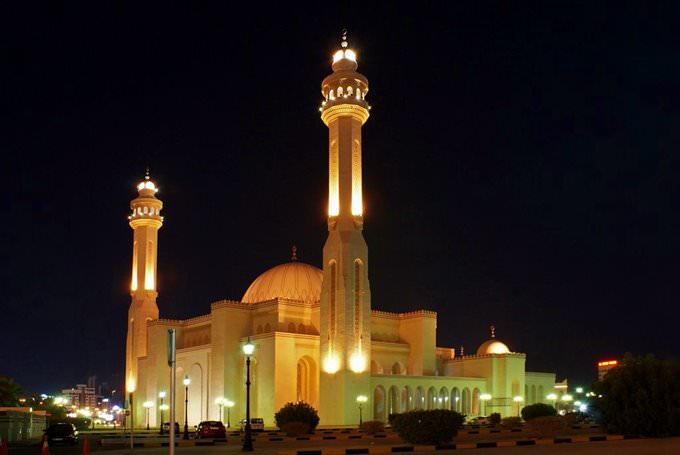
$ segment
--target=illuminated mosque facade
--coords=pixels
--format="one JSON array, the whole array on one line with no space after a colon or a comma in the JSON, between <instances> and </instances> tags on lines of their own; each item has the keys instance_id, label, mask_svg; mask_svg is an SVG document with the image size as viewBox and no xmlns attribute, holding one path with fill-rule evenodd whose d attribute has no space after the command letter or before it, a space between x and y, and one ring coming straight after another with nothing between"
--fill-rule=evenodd
<instances>
[{"instance_id":1,"label":"illuminated mosque facade","mask_svg":"<svg viewBox=\"0 0 680 455\"><path fill-rule=\"evenodd\" d=\"M367 77L357 72L357 57L343 36L341 47L333 56L332 71L322 82L321 120L329 129L329 170L328 235L323 251L323 269L298 261L293 250L291 261L271 268L257 277L240 300L225 300L211 303L210 313L185 320L161 319L156 301L158 294L156 281L158 232L162 225L162 201L156 197L157 187L148 175L138 186L138 197L131 201L130 227L134 230L131 288L126 347L126 380L129 389L134 389L134 415L144 416L144 401L158 402L159 394L170 390L170 372L167 362L166 332L175 327L177 334L177 421L184 420L184 378L189 376L187 420L190 426L205 420L218 420L224 399L232 401L231 417L238 420L245 415L245 359L241 347L249 339L255 346L251 367L251 416L263 418L266 426L274 426L274 413L288 402L305 401L319 410L322 425L356 425L359 420L358 396L364 396L363 419L386 421L389 414L416 409L452 409L473 417L498 412L505 416L518 415L521 406L545 401L555 384L555 374L525 371L525 353L514 352L494 335L471 354L436 345L437 313L426 310L396 313L371 309L368 248L363 236L362 177L362 128L371 111L366 99L369 88ZM149 415L151 426L159 426L158 406Z\"/></svg>"}]
</instances>

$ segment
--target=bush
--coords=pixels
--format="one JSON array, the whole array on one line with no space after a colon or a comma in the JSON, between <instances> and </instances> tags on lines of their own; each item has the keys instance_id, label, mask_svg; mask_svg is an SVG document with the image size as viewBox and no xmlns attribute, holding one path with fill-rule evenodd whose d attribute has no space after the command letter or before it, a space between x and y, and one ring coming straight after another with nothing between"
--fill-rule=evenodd
<instances>
[{"instance_id":1,"label":"bush","mask_svg":"<svg viewBox=\"0 0 680 455\"><path fill-rule=\"evenodd\" d=\"M396 417L400 415L399 413L392 413L388 415L388 423L391 427L393 424L393 422Z\"/></svg>"},{"instance_id":2,"label":"bush","mask_svg":"<svg viewBox=\"0 0 680 455\"><path fill-rule=\"evenodd\" d=\"M495 425L496 425L500 424L501 420L501 414L496 412L489 415L489 423Z\"/></svg>"},{"instance_id":3,"label":"bush","mask_svg":"<svg viewBox=\"0 0 680 455\"><path fill-rule=\"evenodd\" d=\"M569 427L567 420L560 416L552 415L554 416L541 416L532 418L525 426L525 431L536 434L540 438L554 437L564 433Z\"/></svg>"},{"instance_id":4,"label":"bush","mask_svg":"<svg viewBox=\"0 0 680 455\"><path fill-rule=\"evenodd\" d=\"M660 436L680 435L680 362L659 360L650 355L642 357L626 354L620 364L607 373L602 381L593 384L593 391L598 397L591 405L593 413L609 432L655 437Z\"/></svg>"},{"instance_id":5,"label":"bush","mask_svg":"<svg viewBox=\"0 0 680 455\"><path fill-rule=\"evenodd\" d=\"M279 410L275 415L275 422L278 427L283 430L283 426L288 423L294 422L307 424L309 433L313 433L319 422L319 418L317 410L307 403L301 402L295 403L288 403Z\"/></svg>"},{"instance_id":6,"label":"bush","mask_svg":"<svg viewBox=\"0 0 680 455\"><path fill-rule=\"evenodd\" d=\"M506 417L501 420L501 424L505 427L511 428L513 427L517 427L521 425L522 421L520 417Z\"/></svg>"},{"instance_id":7,"label":"bush","mask_svg":"<svg viewBox=\"0 0 680 455\"><path fill-rule=\"evenodd\" d=\"M418 410L396 415L393 420L392 427L396 431L400 438L412 444L429 444L427 445L448 443L457 435L458 431L464 420L462 415L454 411L446 410Z\"/></svg>"},{"instance_id":8,"label":"bush","mask_svg":"<svg viewBox=\"0 0 680 455\"><path fill-rule=\"evenodd\" d=\"M286 436L291 437L297 437L309 433L310 428L308 424L303 422L288 422L279 428L286 433Z\"/></svg>"},{"instance_id":9,"label":"bush","mask_svg":"<svg viewBox=\"0 0 680 455\"><path fill-rule=\"evenodd\" d=\"M522 418L527 422L534 418L548 416L556 416L556 410L553 406L546 404L541 403L537 403L531 405L525 406L521 411Z\"/></svg>"},{"instance_id":10,"label":"bush","mask_svg":"<svg viewBox=\"0 0 680 455\"><path fill-rule=\"evenodd\" d=\"M364 421L360 426L360 430L369 435L371 435L384 432L385 426L383 422L379 421Z\"/></svg>"}]
</instances>

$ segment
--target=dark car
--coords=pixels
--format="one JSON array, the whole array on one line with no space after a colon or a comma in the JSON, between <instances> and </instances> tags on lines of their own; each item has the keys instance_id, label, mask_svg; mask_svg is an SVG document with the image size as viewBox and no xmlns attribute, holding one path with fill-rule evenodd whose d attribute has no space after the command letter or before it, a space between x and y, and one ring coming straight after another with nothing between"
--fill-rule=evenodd
<instances>
[{"instance_id":1,"label":"dark car","mask_svg":"<svg viewBox=\"0 0 680 455\"><path fill-rule=\"evenodd\" d=\"M167 434L169 434L170 430L170 422L164 422L162 425L163 432ZM175 434L179 434L180 432L180 428L178 423L176 421L175 424Z\"/></svg>"},{"instance_id":2,"label":"dark car","mask_svg":"<svg viewBox=\"0 0 680 455\"><path fill-rule=\"evenodd\" d=\"M226 438L226 430L222 422L218 421L203 421L198 424L196 431L196 438Z\"/></svg>"},{"instance_id":3,"label":"dark car","mask_svg":"<svg viewBox=\"0 0 680 455\"><path fill-rule=\"evenodd\" d=\"M63 443L67 444L74 445L79 441L78 432L75 426L70 423L53 423L46 431L47 438L49 444Z\"/></svg>"}]
</instances>

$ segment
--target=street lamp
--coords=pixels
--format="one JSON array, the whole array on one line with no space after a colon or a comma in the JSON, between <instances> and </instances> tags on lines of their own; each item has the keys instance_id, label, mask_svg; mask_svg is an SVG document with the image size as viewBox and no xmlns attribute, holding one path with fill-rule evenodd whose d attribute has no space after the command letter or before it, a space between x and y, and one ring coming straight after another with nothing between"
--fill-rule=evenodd
<instances>
[{"instance_id":1,"label":"street lamp","mask_svg":"<svg viewBox=\"0 0 680 455\"><path fill-rule=\"evenodd\" d=\"M224 406L226 406L227 410L227 428L230 428L230 410L235 404L233 401L229 400L225 400Z\"/></svg>"},{"instance_id":2,"label":"street lamp","mask_svg":"<svg viewBox=\"0 0 680 455\"><path fill-rule=\"evenodd\" d=\"M163 412L167 407L164 403L164 399L166 395L166 391L160 391L158 395L160 402L159 411L160 409L160 427L159 434L163 435Z\"/></svg>"},{"instance_id":3,"label":"street lamp","mask_svg":"<svg viewBox=\"0 0 680 455\"><path fill-rule=\"evenodd\" d=\"M523 397L521 396L516 396L512 398L514 402L517 403L517 415L519 418L520 414L520 410L521 404L523 401Z\"/></svg>"},{"instance_id":4,"label":"street lamp","mask_svg":"<svg viewBox=\"0 0 680 455\"><path fill-rule=\"evenodd\" d=\"M243 352L246 356L246 365L247 369L246 380L246 418L244 442L242 447L242 451L253 451L252 435L250 413L250 387L251 383L250 378L250 362L251 364L250 356L254 353L255 346L248 337L247 341L243 346Z\"/></svg>"},{"instance_id":5,"label":"street lamp","mask_svg":"<svg viewBox=\"0 0 680 455\"><path fill-rule=\"evenodd\" d=\"M573 399L572 395L566 394L562 396L561 399L565 404L567 412L569 409L569 402L573 400Z\"/></svg>"},{"instance_id":6,"label":"street lamp","mask_svg":"<svg viewBox=\"0 0 680 455\"><path fill-rule=\"evenodd\" d=\"M557 394L553 393L552 393L548 395L547 394L546 398L553 401L553 404L557 411Z\"/></svg>"},{"instance_id":7,"label":"street lamp","mask_svg":"<svg viewBox=\"0 0 680 455\"><path fill-rule=\"evenodd\" d=\"M183 437L184 441L189 439L188 434L188 387L191 381L188 375L187 374L183 380L183 384L185 385L185 412L184 433ZM173 424L175 423L170 423Z\"/></svg>"},{"instance_id":8,"label":"street lamp","mask_svg":"<svg viewBox=\"0 0 680 455\"><path fill-rule=\"evenodd\" d=\"M367 402L368 401L368 397L364 395L360 395L358 396L357 396L356 400L358 404L359 412L359 421L360 427L362 424L362 404Z\"/></svg>"},{"instance_id":9,"label":"street lamp","mask_svg":"<svg viewBox=\"0 0 680 455\"><path fill-rule=\"evenodd\" d=\"M154 404L152 401L145 401L143 404L143 406L146 410L146 426L147 432L150 428L149 423L149 418L150 408L152 408Z\"/></svg>"},{"instance_id":10,"label":"street lamp","mask_svg":"<svg viewBox=\"0 0 680 455\"><path fill-rule=\"evenodd\" d=\"M486 417L487 413L487 403L492 397L490 394L486 393L479 395L479 399L483 401L484 403L484 414Z\"/></svg>"},{"instance_id":11,"label":"street lamp","mask_svg":"<svg viewBox=\"0 0 680 455\"><path fill-rule=\"evenodd\" d=\"M225 400L224 398L220 397L215 399L215 404L218 405L219 409L219 421L221 422L223 421L222 414L222 408L224 404Z\"/></svg>"}]
</instances>

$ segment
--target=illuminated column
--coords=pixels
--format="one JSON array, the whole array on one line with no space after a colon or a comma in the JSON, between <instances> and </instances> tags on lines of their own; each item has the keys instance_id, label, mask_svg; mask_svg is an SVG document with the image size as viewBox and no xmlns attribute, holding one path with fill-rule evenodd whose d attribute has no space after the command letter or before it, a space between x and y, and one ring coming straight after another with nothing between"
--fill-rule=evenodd
<instances>
[{"instance_id":1,"label":"illuminated column","mask_svg":"<svg viewBox=\"0 0 680 455\"><path fill-rule=\"evenodd\" d=\"M368 79L358 72L355 52L349 47L344 33L340 49L333 56L332 73L322 81L323 102L320 108L321 118L329 130L329 170L328 237L323 250L323 280L320 313L320 353L321 357L320 390L320 422L325 425L356 423L359 417L356 399L359 395L374 396L370 388L370 328L371 316L367 245L362 235L363 219L361 147L361 128L369 116L369 107L365 99L368 88ZM366 410L373 409L370 403Z\"/></svg>"},{"instance_id":2,"label":"illuminated column","mask_svg":"<svg viewBox=\"0 0 680 455\"><path fill-rule=\"evenodd\" d=\"M155 196L158 190L151 180L147 171L144 181L138 184L138 197L132 200L130 204L132 214L128 217L130 226L134 233L133 240L132 271L130 288L131 292L131 303L128 315L128 324L126 348L126 382L131 383L138 383L137 358L146 356L147 342L147 332L146 327L147 321L158 319L159 312L156 300L158 294L156 286L158 230L162 227L163 218L159 215L164 203Z\"/></svg>"}]
</instances>

